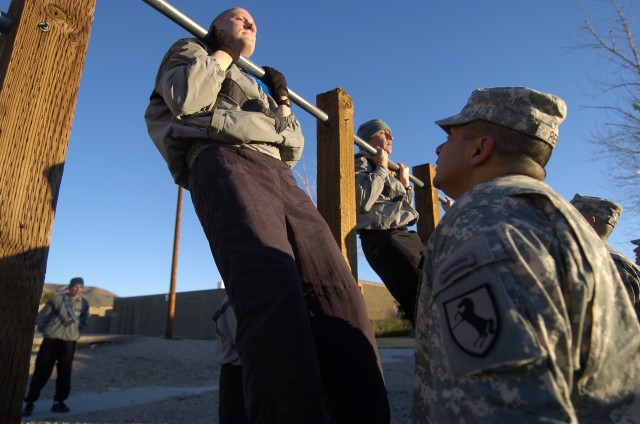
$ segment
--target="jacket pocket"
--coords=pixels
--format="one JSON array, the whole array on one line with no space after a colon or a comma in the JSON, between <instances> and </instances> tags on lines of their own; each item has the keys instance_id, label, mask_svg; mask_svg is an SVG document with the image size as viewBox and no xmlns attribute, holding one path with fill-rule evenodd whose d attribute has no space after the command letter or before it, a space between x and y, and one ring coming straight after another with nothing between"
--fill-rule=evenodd
<instances>
[{"instance_id":1,"label":"jacket pocket","mask_svg":"<svg viewBox=\"0 0 640 424\"><path fill-rule=\"evenodd\" d=\"M275 131L275 120L259 112L215 109L211 119L211 131L210 138L229 143L236 144L242 144L251 142L256 143L281 144L284 142L284 137Z\"/></svg>"}]
</instances>

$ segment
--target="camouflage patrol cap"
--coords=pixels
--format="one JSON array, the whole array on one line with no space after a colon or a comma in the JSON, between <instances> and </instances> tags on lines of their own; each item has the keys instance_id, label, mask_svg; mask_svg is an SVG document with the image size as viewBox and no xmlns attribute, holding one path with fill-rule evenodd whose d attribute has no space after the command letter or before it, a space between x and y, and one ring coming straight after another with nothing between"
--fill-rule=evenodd
<instances>
[{"instance_id":1,"label":"camouflage patrol cap","mask_svg":"<svg viewBox=\"0 0 640 424\"><path fill-rule=\"evenodd\" d=\"M461 125L478 120L483 120L503 126L526 134L548 143L551 147L555 147L558 137L558 126L564 121L567 111L566 103L555 95L544 93L525 87L498 87L494 88L481 88L473 91L466 104L459 114L434 122L448 133L451 126Z\"/></svg>"},{"instance_id":2,"label":"camouflage patrol cap","mask_svg":"<svg viewBox=\"0 0 640 424\"><path fill-rule=\"evenodd\" d=\"M377 133L384 130L391 132L390 128L385 122L380 119L372 119L360 125L357 131L357 136L361 138L362 140L367 141Z\"/></svg>"},{"instance_id":3,"label":"camouflage patrol cap","mask_svg":"<svg viewBox=\"0 0 640 424\"><path fill-rule=\"evenodd\" d=\"M592 215L614 227L622 213L623 207L619 204L613 201L603 198L584 196L576 194L570 203L579 211L584 214Z\"/></svg>"}]
</instances>

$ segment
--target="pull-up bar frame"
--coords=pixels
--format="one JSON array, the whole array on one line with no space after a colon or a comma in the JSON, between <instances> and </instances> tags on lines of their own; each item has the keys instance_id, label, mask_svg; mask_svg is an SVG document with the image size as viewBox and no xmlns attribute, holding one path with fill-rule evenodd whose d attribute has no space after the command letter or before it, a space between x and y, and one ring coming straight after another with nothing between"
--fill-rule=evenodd
<instances>
[{"instance_id":1,"label":"pull-up bar frame","mask_svg":"<svg viewBox=\"0 0 640 424\"><path fill-rule=\"evenodd\" d=\"M204 39L209 31L197 23L165 0L142 0L146 3L199 39ZM289 98L300 107L321 121L326 123L330 119L329 115L297 94L289 87ZM264 70L243 56L240 56L237 62L238 66L258 77L264 76ZM373 154L377 153L376 149L356 135L354 135L354 143L368 153ZM409 178L418 187L423 188L424 184L421 180L410 174ZM400 168L395 162L389 160L388 165L391 170L396 171ZM439 196L440 201L447 201L441 196Z\"/></svg>"}]
</instances>

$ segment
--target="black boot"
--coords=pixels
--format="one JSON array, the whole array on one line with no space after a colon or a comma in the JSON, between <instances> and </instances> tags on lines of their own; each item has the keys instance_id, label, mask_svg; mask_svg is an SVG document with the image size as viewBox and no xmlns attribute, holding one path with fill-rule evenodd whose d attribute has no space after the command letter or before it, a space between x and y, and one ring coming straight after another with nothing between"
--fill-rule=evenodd
<instances>
[{"instance_id":1,"label":"black boot","mask_svg":"<svg viewBox=\"0 0 640 424\"><path fill-rule=\"evenodd\" d=\"M59 401L61 402L54 403L54 404L51 409L52 412L56 412L63 413L69 412L69 409L63 401Z\"/></svg>"},{"instance_id":2,"label":"black boot","mask_svg":"<svg viewBox=\"0 0 640 424\"><path fill-rule=\"evenodd\" d=\"M26 402L25 406L23 410L22 414L24 417L28 417L31 416L34 410L34 403L32 402Z\"/></svg>"}]
</instances>

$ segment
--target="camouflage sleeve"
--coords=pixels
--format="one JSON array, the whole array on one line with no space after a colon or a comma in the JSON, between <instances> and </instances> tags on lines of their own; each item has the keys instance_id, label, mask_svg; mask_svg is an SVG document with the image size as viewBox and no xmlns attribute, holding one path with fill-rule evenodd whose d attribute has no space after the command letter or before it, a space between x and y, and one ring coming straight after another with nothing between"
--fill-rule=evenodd
<instances>
[{"instance_id":1,"label":"camouflage sleeve","mask_svg":"<svg viewBox=\"0 0 640 424\"><path fill-rule=\"evenodd\" d=\"M612 254L612 258L633 306L637 313L638 309L640 306L640 270L634 265L620 257Z\"/></svg>"},{"instance_id":2,"label":"camouflage sleeve","mask_svg":"<svg viewBox=\"0 0 640 424\"><path fill-rule=\"evenodd\" d=\"M431 274L431 283L421 293L419 301L420 315L426 322L418 323L418 340L424 341L417 349L414 407L414 423L430 419L434 422L573 422L575 415L570 399L570 382L563 367L555 362L555 355L560 353L560 364L565 364L568 348L556 349L556 345L566 343L568 328L566 317L559 313L555 300L562 302L558 287L547 287L542 280L555 281L555 267L544 245L532 234L516 234L513 227L507 225L481 232L469 240L456 240L445 250L452 253L433 263L437 266ZM509 231L511 245L505 245L499 233ZM548 319L557 323L549 326L542 315L548 311L555 311Z\"/></svg>"},{"instance_id":3,"label":"camouflage sleeve","mask_svg":"<svg viewBox=\"0 0 640 424\"><path fill-rule=\"evenodd\" d=\"M636 422L640 412L640 362L636 360L640 351L640 328L613 263L603 244L573 207L550 195L534 196L500 196L499 183L505 183L507 192L517 185L505 180L461 198L448 211L430 238L425 257L427 276L419 294L416 330L416 363L413 422L474 422L619 423Z\"/></svg>"}]
</instances>

